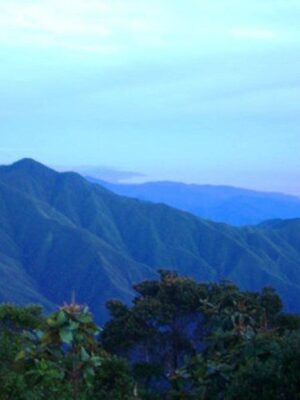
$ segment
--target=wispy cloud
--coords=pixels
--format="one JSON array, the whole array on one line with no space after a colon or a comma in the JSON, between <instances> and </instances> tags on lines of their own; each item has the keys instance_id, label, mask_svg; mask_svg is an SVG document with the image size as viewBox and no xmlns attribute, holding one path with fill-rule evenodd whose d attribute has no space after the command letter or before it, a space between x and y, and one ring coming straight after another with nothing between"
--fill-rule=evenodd
<instances>
[{"instance_id":1,"label":"wispy cloud","mask_svg":"<svg viewBox=\"0 0 300 400\"><path fill-rule=\"evenodd\" d=\"M210 1L183 3L177 0L153 1L150 7L148 1L142 0L34 0L0 0L0 43L19 44L46 47L63 47L72 50L84 50L98 52L111 53L130 50L132 51L147 47L185 46L189 47L201 43L203 49L209 41L218 41L224 45L224 41L237 38L242 39L270 40L279 38L278 30L283 31L285 36L295 35L297 31L286 25L272 23L272 15L276 15L287 10L285 3L280 1L276 3L276 7L269 9L270 15L269 19L265 18L265 10L260 3L256 1L249 8L246 4L241 7L234 0ZM227 12L232 8L236 12Z\"/></svg>"},{"instance_id":2,"label":"wispy cloud","mask_svg":"<svg viewBox=\"0 0 300 400\"><path fill-rule=\"evenodd\" d=\"M253 27L238 27L240 28L235 28L230 31L231 35L234 37L241 39L255 39L262 40L260 39L272 40L277 39L279 35L276 31L268 29Z\"/></svg>"},{"instance_id":3,"label":"wispy cloud","mask_svg":"<svg viewBox=\"0 0 300 400\"><path fill-rule=\"evenodd\" d=\"M0 1L0 41L5 42L10 42L46 46L66 47L72 49L95 51L119 50L121 46L126 47L134 42L137 44L140 39L139 34L149 41L153 33L162 34L163 26L157 19L157 8L148 8L144 2L139 3L135 1L105 0L66 0L62 1L54 0L28 1L12 0L8 2Z\"/></svg>"},{"instance_id":4,"label":"wispy cloud","mask_svg":"<svg viewBox=\"0 0 300 400\"><path fill-rule=\"evenodd\" d=\"M145 175L137 172L128 171L124 170L119 170L115 168L104 167L100 166L96 167L97 166L54 166L55 169L59 171L73 171L77 172L86 177L102 180L109 182L123 182L134 181L145 178Z\"/></svg>"}]
</instances>

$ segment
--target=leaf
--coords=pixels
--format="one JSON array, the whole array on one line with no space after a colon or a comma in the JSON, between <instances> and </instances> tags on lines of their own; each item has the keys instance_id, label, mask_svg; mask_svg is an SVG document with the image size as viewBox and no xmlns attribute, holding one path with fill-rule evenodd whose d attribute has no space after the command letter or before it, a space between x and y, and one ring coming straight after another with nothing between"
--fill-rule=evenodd
<instances>
[{"instance_id":1,"label":"leaf","mask_svg":"<svg viewBox=\"0 0 300 400\"><path fill-rule=\"evenodd\" d=\"M95 370L94 372L93 368L88 368L84 371L83 376L84 374L84 378L88 386L91 386L92 385L95 374Z\"/></svg>"},{"instance_id":2,"label":"leaf","mask_svg":"<svg viewBox=\"0 0 300 400\"><path fill-rule=\"evenodd\" d=\"M60 326L61 325L66 322L66 318L67 320L65 312L61 310L58 314L57 317L57 322Z\"/></svg>"},{"instance_id":3,"label":"leaf","mask_svg":"<svg viewBox=\"0 0 300 400\"><path fill-rule=\"evenodd\" d=\"M51 327L56 327L57 325L57 321L52 318L48 318L47 320L47 324Z\"/></svg>"},{"instance_id":4,"label":"leaf","mask_svg":"<svg viewBox=\"0 0 300 400\"><path fill-rule=\"evenodd\" d=\"M73 340L73 334L71 330L64 328L62 329L61 329L59 333L61 341L64 343L69 344L71 344Z\"/></svg>"},{"instance_id":5,"label":"leaf","mask_svg":"<svg viewBox=\"0 0 300 400\"><path fill-rule=\"evenodd\" d=\"M98 367L101 366L102 362L102 361L101 357L97 356L93 356L92 358L91 356L91 360L92 362L94 367Z\"/></svg>"},{"instance_id":6,"label":"leaf","mask_svg":"<svg viewBox=\"0 0 300 400\"><path fill-rule=\"evenodd\" d=\"M90 358L89 354L88 353L83 346L81 349L81 360L85 362L89 360Z\"/></svg>"},{"instance_id":7,"label":"leaf","mask_svg":"<svg viewBox=\"0 0 300 400\"><path fill-rule=\"evenodd\" d=\"M49 318L47 320L47 324L51 327L53 328L61 326L66 322L66 317L65 313L62 310L57 313L53 315Z\"/></svg>"},{"instance_id":8,"label":"leaf","mask_svg":"<svg viewBox=\"0 0 300 400\"><path fill-rule=\"evenodd\" d=\"M68 325L68 329L69 329L73 331L77 330L79 326L79 323L77 322L71 321Z\"/></svg>"},{"instance_id":9,"label":"leaf","mask_svg":"<svg viewBox=\"0 0 300 400\"><path fill-rule=\"evenodd\" d=\"M91 314L87 313L82 313L76 317L77 321L81 323L88 324L86 323L91 323L93 321L92 318Z\"/></svg>"},{"instance_id":10,"label":"leaf","mask_svg":"<svg viewBox=\"0 0 300 400\"><path fill-rule=\"evenodd\" d=\"M25 359L26 358L26 354L24 350L20 351L17 355L15 359L15 361L20 361Z\"/></svg>"}]
</instances>

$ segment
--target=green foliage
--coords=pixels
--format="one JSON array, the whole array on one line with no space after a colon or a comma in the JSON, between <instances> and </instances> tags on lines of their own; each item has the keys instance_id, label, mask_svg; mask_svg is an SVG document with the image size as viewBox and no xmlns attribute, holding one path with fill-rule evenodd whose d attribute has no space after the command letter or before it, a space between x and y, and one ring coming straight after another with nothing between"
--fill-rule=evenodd
<instances>
[{"instance_id":1,"label":"green foliage","mask_svg":"<svg viewBox=\"0 0 300 400\"><path fill-rule=\"evenodd\" d=\"M37 306L22 307L18 307L11 304L0 305L0 376L1 400L8 400L12 398L15 400L25 399L24 395L27 386L24 378L14 367L14 362L15 358L22 348L24 344L24 339L22 335L23 330L30 330L39 328L43 323L43 319L41 315L41 308Z\"/></svg>"},{"instance_id":2,"label":"green foliage","mask_svg":"<svg viewBox=\"0 0 300 400\"><path fill-rule=\"evenodd\" d=\"M110 351L125 355L130 359L134 375L140 384L148 389L145 395L152 396L160 394L161 398L171 400L245 400L298 399L300 383L299 364L300 316L283 314L281 300L272 288L265 288L259 293L242 291L230 282L225 281L218 284L198 284L192 280L167 271L161 271L161 281L146 281L134 287L138 294L131 309L117 301L109 302L108 307L112 315L112 320L108 322L104 328L102 339L104 344Z\"/></svg>"},{"instance_id":3,"label":"green foliage","mask_svg":"<svg viewBox=\"0 0 300 400\"><path fill-rule=\"evenodd\" d=\"M205 350L196 356L188 359L184 367L177 371L174 377L174 381L180 389L171 392L174 399L180 398L180 393L188 393L191 399L204 400L208 399L217 400L242 400L300 399L300 377L298 365L298 358L300 338L299 327L300 318L296 316L289 316L281 313L281 303L279 298L272 289L266 288L260 293L243 292L229 282L218 284L209 285L207 299L201 299L200 308L204 314L207 333Z\"/></svg>"},{"instance_id":4,"label":"green foliage","mask_svg":"<svg viewBox=\"0 0 300 400\"><path fill-rule=\"evenodd\" d=\"M280 299L272 288L265 288L259 293L242 291L230 282L225 281L218 284L198 283L187 277L180 277L174 272L160 271L160 281L145 281L135 286L137 295L131 308L118 301L111 301L108 305L112 318L103 329L100 343L99 338L100 330L96 325L88 309L74 303L64 306L46 318L41 315L41 308L34 306L23 308L10 305L0 305L0 400L7 400L221 400L300 400L300 316L283 313Z\"/></svg>"},{"instance_id":5,"label":"green foliage","mask_svg":"<svg viewBox=\"0 0 300 400\"><path fill-rule=\"evenodd\" d=\"M28 346L27 351L23 351L19 354L18 361L23 360L26 376L31 378L31 384L33 387L37 386L36 380L43 382L43 387L53 387L54 392L58 386L58 382L63 382L64 386L71 388L72 395L72 399L76 400L81 398L83 394L87 395L92 387L95 375L96 368L101 366L101 357L97 354L98 346L96 339L98 330L88 309L75 304L70 304L63 307L48 318L42 331L38 332L34 335L30 335L31 342ZM28 372L26 370L26 363L30 363L33 368Z\"/></svg>"},{"instance_id":6,"label":"green foliage","mask_svg":"<svg viewBox=\"0 0 300 400\"><path fill-rule=\"evenodd\" d=\"M130 373L129 369L125 360L120 359L115 356L110 357L106 357L102 362L101 368L97 368L94 384L92 398L94 400L134 400L134 393L135 385Z\"/></svg>"},{"instance_id":7,"label":"green foliage","mask_svg":"<svg viewBox=\"0 0 300 400\"><path fill-rule=\"evenodd\" d=\"M97 339L99 332L88 309L75 304L62 306L57 312L50 315L45 319L41 315L41 307L33 306L24 308L11 305L0 305L0 400L7 400L58 400L87 400L91 398L105 400L129 400L134 399L134 384L125 361L109 355L101 349Z\"/></svg>"},{"instance_id":8,"label":"green foliage","mask_svg":"<svg viewBox=\"0 0 300 400\"><path fill-rule=\"evenodd\" d=\"M202 340L200 328L202 320L201 314L197 313L201 288L191 279L184 277L179 277L175 272L160 271L161 281L145 281L135 286L135 290L138 294L134 301L133 307L129 308L119 302L113 301L108 303L108 307L113 317L105 326L102 336L102 343L107 350L128 357L133 365L133 374L141 386L149 388L149 392L153 392L154 387L168 387L171 376L181 364L184 356L191 355L196 351L196 347L200 345Z\"/></svg>"},{"instance_id":9,"label":"green foliage","mask_svg":"<svg viewBox=\"0 0 300 400\"><path fill-rule=\"evenodd\" d=\"M294 332L281 337L261 337L257 339L252 352L245 357L242 364L228 388L226 395L226 400L238 400L242 398L246 400L251 400L257 398L264 400L293 400L300 399L300 364L299 360L300 352L300 337L299 332Z\"/></svg>"},{"instance_id":10,"label":"green foliage","mask_svg":"<svg viewBox=\"0 0 300 400\"><path fill-rule=\"evenodd\" d=\"M42 309L40 306L36 306L20 307L10 304L4 304L0 306L0 331L3 332L4 331L12 333L12 334L21 330L28 328L34 329L39 327L43 320L41 315Z\"/></svg>"}]
</instances>

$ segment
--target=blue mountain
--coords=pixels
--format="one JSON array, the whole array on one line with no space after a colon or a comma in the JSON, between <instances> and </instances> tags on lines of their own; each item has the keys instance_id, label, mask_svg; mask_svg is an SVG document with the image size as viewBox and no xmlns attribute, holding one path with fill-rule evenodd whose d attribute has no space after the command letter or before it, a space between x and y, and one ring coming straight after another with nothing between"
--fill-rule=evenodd
<instances>
[{"instance_id":1,"label":"blue mountain","mask_svg":"<svg viewBox=\"0 0 300 400\"><path fill-rule=\"evenodd\" d=\"M200 217L239 226L242 225L257 224L268 219L279 219L300 218L300 197L276 193L272 193L262 192L226 186L201 185L172 182L152 182L140 184L116 184L98 180L91 177L86 177L91 182L98 183L116 193L121 195L157 203L163 203L182 210L190 212Z\"/></svg>"},{"instance_id":2,"label":"blue mountain","mask_svg":"<svg viewBox=\"0 0 300 400\"><path fill-rule=\"evenodd\" d=\"M157 269L169 269L206 281L210 280L231 279L243 289L256 290L266 285L273 285L283 298L286 309L292 311L300 311L300 219L269 221L257 226L235 227L205 220L163 204L155 204L118 195L73 173L59 173L33 160L25 159L11 165L0 167L0 301L23 304L40 303L48 310L69 300L74 290L78 302L88 304L100 322L106 319L105 301L114 298L129 302L133 297L132 285L144 279L157 277Z\"/></svg>"}]
</instances>

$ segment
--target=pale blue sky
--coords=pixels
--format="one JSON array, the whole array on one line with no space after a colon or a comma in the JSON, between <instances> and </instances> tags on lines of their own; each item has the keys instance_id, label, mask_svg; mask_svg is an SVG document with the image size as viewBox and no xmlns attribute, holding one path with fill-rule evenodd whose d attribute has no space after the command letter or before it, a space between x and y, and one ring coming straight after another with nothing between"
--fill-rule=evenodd
<instances>
[{"instance_id":1,"label":"pale blue sky","mask_svg":"<svg viewBox=\"0 0 300 400\"><path fill-rule=\"evenodd\" d=\"M133 0L0 0L0 162L7 163L26 156L53 165L80 165L103 166L144 173L151 179L168 179L202 183L227 184L267 190L274 190L300 194L300 4L299 0Z\"/></svg>"}]
</instances>

